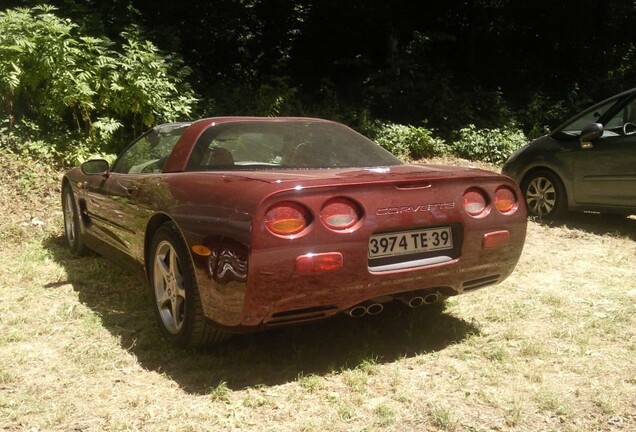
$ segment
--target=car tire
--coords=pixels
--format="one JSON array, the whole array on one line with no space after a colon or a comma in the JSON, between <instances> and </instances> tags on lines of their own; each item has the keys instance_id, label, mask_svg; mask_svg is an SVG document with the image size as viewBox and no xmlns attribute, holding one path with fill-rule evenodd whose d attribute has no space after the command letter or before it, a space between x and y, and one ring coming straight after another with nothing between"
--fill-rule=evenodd
<instances>
[{"instance_id":1,"label":"car tire","mask_svg":"<svg viewBox=\"0 0 636 432\"><path fill-rule=\"evenodd\" d=\"M198 287L194 273L193 265L184 240L173 222L167 222L158 228L153 237L149 255L150 260L147 264L149 284L152 292L155 314L160 328L165 338L175 345L182 348L194 348L212 344L224 340L228 337L226 333L211 326L205 319Z\"/></svg>"},{"instance_id":2,"label":"car tire","mask_svg":"<svg viewBox=\"0 0 636 432\"><path fill-rule=\"evenodd\" d=\"M87 251L80 223L81 223L78 209L71 186L68 184L63 185L62 198L62 202L64 226L65 236L68 242L71 251L77 255L85 255Z\"/></svg>"},{"instance_id":3,"label":"car tire","mask_svg":"<svg viewBox=\"0 0 636 432\"><path fill-rule=\"evenodd\" d=\"M529 215L548 220L557 218L563 216L567 210L567 196L562 182L553 172L546 170L539 170L531 173L526 177L522 183L522 191Z\"/></svg>"}]
</instances>

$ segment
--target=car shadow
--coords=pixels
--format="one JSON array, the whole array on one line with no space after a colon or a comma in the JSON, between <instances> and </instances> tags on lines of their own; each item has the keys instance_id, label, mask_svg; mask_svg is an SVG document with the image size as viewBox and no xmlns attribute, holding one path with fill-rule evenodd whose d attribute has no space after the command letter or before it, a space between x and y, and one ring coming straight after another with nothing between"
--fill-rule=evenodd
<instances>
[{"instance_id":1,"label":"car shadow","mask_svg":"<svg viewBox=\"0 0 636 432\"><path fill-rule=\"evenodd\" d=\"M632 216L628 217L620 215L593 213L576 213L572 212L557 220L546 221L537 220L538 222L548 226L564 227L583 231L598 235L609 235L628 238L632 240L636 241L636 217Z\"/></svg>"},{"instance_id":2,"label":"car shadow","mask_svg":"<svg viewBox=\"0 0 636 432\"><path fill-rule=\"evenodd\" d=\"M397 302L390 303L381 314L357 319L342 315L327 320L232 337L222 344L199 350L182 350L172 347L160 336L151 307L151 294L136 275L95 254L78 258L69 252L64 237L55 237L45 241L45 246L51 253L52 257L66 269L67 280L49 284L45 288L52 289L70 284L77 293L80 301L96 313L105 328L119 340L122 347L134 355L141 367L167 375L188 393L207 394L222 385L232 390L263 385L277 385L308 376L342 372L380 363L387 363L425 353L438 351L480 332L478 327L445 311L442 305L411 309Z\"/></svg>"}]
</instances>

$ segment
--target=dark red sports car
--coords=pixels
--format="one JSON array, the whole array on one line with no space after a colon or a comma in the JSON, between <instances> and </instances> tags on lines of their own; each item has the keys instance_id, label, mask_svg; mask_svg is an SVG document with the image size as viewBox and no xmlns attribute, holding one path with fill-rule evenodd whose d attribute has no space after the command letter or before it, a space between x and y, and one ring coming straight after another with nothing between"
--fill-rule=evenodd
<instances>
[{"instance_id":1,"label":"dark red sports car","mask_svg":"<svg viewBox=\"0 0 636 432\"><path fill-rule=\"evenodd\" d=\"M157 126L136 140L110 165L104 160L91 160L64 175L62 193L66 237L73 251L81 254L88 247L108 256L122 257L143 269L154 297L158 321L165 336L179 346L197 346L222 340L227 334L316 320L344 312L354 317L381 312L385 304L398 299L412 308L503 281L510 274L520 257L526 233L526 211L517 185L508 177L477 169L405 164L375 143L341 124L319 119L227 117Z\"/></svg>"}]
</instances>

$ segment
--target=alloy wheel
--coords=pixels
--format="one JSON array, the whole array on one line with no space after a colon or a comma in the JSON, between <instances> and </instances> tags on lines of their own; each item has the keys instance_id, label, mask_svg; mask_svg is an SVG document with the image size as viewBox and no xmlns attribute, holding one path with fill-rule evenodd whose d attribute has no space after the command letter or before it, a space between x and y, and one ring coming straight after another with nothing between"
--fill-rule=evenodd
<instances>
[{"instance_id":1,"label":"alloy wheel","mask_svg":"<svg viewBox=\"0 0 636 432\"><path fill-rule=\"evenodd\" d=\"M554 184L546 177L539 176L532 179L528 184L525 195L527 205L530 213L539 216L546 216L553 212L557 203L558 198L556 188Z\"/></svg>"},{"instance_id":2,"label":"alloy wheel","mask_svg":"<svg viewBox=\"0 0 636 432\"><path fill-rule=\"evenodd\" d=\"M177 334L183 327L185 320L185 311L186 291L184 287L184 278L182 273L178 255L173 245L168 241L163 240L156 248L153 263L153 284L157 308L162 322L166 330L172 334Z\"/></svg>"}]
</instances>

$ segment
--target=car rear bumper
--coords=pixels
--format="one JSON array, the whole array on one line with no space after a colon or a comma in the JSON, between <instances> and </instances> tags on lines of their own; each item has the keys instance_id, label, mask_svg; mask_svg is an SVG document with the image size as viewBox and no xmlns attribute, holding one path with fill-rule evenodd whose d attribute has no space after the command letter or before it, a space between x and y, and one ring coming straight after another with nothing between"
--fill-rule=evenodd
<instances>
[{"instance_id":1,"label":"car rear bumper","mask_svg":"<svg viewBox=\"0 0 636 432\"><path fill-rule=\"evenodd\" d=\"M501 230L474 230L464 235L462 252L460 256L445 262L398 270L373 271L369 268L366 250L358 245L324 245L316 248L315 253L340 252L343 257L343 267L337 270L313 274L298 274L294 260L281 258L281 254L264 252L250 255L249 273L239 277L226 270L223 280L213 273L214 268L229 268L224 264L201 263L195 266L205 313L210 321L228 330L238 332L254 331L264 327L277 326L325 318L343 312L351 312L357 305L382 304L396 300L408 303L416 297L426 298L430 295L451 296L464 293L501 282L512 272L522 252L526 231L525 220ZM484 243L490 233L508 231L506 242L490 247ZM294 251L286 251L284 256L294 256ZM297 250L299 255L305 251Z\"/></svg>"}]
</instances>

